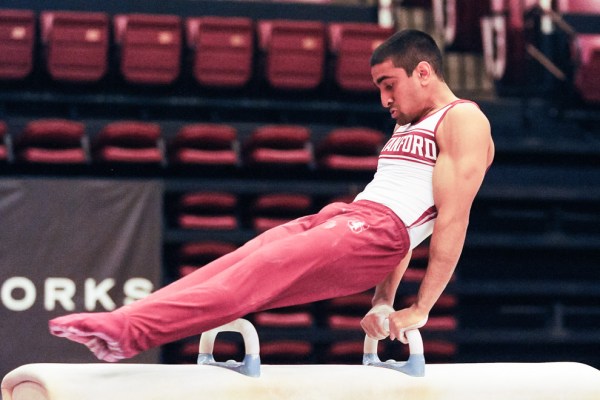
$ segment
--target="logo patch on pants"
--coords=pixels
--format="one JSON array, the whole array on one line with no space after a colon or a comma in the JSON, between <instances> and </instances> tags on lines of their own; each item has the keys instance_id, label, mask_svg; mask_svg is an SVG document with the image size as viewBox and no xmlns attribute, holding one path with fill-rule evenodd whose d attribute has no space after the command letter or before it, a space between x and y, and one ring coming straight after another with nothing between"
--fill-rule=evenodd
<instances>
[{"instance_id":1,"label":"logo patch on pants","mask_svg":"<svg viewBox=\"0 0 600 400\"><path fill-rule=\"evenodd\" d=\"M362 232L369 228L369 225L364 222L365 221L353 220L348 220L347 225L348 227L352 232L357 234Z\"/></svg>"}]
</instances>

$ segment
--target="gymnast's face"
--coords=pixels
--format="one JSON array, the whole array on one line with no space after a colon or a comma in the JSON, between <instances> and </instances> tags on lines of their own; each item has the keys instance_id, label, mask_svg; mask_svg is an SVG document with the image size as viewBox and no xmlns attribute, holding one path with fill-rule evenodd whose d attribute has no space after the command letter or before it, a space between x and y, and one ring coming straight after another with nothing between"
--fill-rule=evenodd
<instances>
[{"instance_id":1,"label":"gymnast's face","mask_svg":"<svg viewBox=\"0 0 600 400\"><path fill-rule=\"evenodd\" d=\"M410 77L403 68L395 67L390 59L371 67L371 73L373 81L379 90L380 94L380 100L383 107L389 110L391 117L400 125L404 125L419 120L423 114L422 88L418 73L413 73Z\"/></svg>"}]
</instances>

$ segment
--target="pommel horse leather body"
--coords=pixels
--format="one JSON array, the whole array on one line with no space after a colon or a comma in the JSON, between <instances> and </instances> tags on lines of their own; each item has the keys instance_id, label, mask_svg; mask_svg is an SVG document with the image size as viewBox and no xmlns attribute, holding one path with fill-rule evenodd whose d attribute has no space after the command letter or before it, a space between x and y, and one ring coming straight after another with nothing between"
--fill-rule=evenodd
<instances>
[{"instance_id":1,"label":"pommel horse leather body","mask_svg":"<svg viewBox=\"0 0 600 400\"><path fill-rule=\"evenodd\" d=\"M368 399L387 400L410 399L429 400L466 399L481 400L499 399L508 400L540 399L548 400L559 399L600 400L600 371L583 364L582 363L510 363L427 365L425 377L412 377L391 369L354 365L263 365L260 377L254 378L217 366L197 365L103 364L28 364L15 369L5 377L2 383L3 400L162 400L166 399L189 400L250 400L359 400Z\"/></svg>"},{"instance_id":2,"label":"pommel horse leather body","mask_svg":"<svg viewBox=\"0 0 600 400\"><path fill-rule=\"evenodd\" d=\"M15 369L5 376L1 384L3 400L151 400L167 399L188 400L208 399L213 400L355 400L371 399L384 400L412 399L427 400L473 399L548 400L561 399L600 400L600 371L587 365L573 362L539 363L486 363L429 365L425 367L421 337L417 330L407 334L411 355L406 362L381 362L376 355L376 341L366 338L363 365L260 365L258 337L254 328L247 320L237 320L229 324L204 333L200 341L198 365L106 364L28 364ZM214 340L217 333L228 330L243 333L247 355L242 362L216 362L212 356Z\"/></svg>"}]
</instances>

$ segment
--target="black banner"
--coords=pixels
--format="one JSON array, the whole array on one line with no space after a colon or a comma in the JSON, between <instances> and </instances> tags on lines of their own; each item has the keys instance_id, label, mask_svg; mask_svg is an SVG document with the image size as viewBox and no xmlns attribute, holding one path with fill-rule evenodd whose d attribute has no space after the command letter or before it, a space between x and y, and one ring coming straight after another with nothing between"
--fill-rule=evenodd
<instances>
[{"instance_id":1,"label":"black banner","mask_svg":"<svg viewBox=\"0 0 600 400\"><path fill-rule=\"evenodd\" d=\"M98 362L84 346L51 336L48 332L47 321L56 316L74 312L94 312L111 310L147 295L159 286L161 263L162 198L163 187L160 181L115 180L103 179L0 179L0 337L2 341L0 356L0 377L20 365L35 362ZM134 358L132 362L158 362L158 351L151 351Z\"/></svg>"}]
</instances>

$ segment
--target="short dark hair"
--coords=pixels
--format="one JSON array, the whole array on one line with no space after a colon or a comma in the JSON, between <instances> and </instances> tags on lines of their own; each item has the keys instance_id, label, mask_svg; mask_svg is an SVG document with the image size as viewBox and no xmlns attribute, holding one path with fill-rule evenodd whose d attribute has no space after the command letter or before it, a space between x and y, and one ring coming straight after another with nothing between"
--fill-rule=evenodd
<instances>
[{"instance_id":1,"label":"short dark hair","mask_svg":"<svg viewBox=\"0 0 600 400\"><path fill-rule=\"evenodd\" d=\"M443 69L443 61L441 52L434 39L426 33L421 31L408 29L400 31L395 33L373 51L370 62L371 66L382 63L390 58L394 66L405 70L409 77L420 62L425 61L429 63L436 74L442 80L444 80Z\"/></svg>"}]
</instances>

